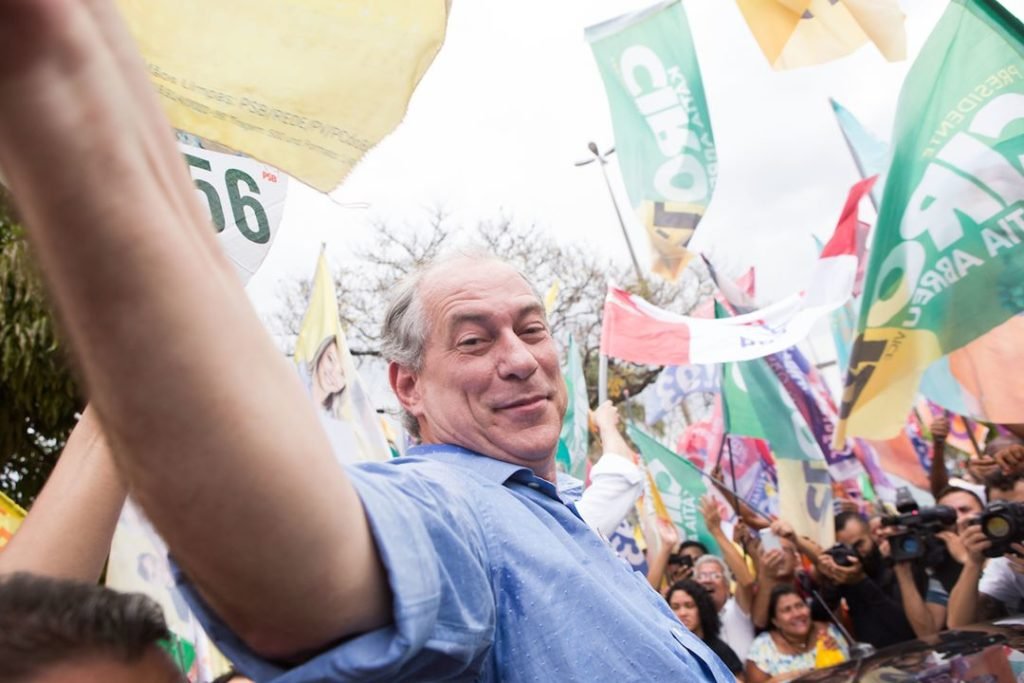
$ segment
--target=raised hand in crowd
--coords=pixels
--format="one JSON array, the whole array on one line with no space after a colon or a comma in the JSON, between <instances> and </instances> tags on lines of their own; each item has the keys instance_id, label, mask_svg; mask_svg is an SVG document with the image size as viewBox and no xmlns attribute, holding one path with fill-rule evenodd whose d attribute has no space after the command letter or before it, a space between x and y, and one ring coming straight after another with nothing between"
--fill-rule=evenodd
<instances>
[{"instance_id":1,"label":"raised hand in crowd","mask_svg":"<svg viewBox=\"0 0 1024 683\"><path fill-rule=\"evenodd\" d=\"M1024 445L1017 444L1013 444L997 452L995 456L996 462L1003 473L1009 475L1014 475L1024 473Z\"/></svg>"},{"instance_id":2,"label":"raised hand in crowd","mask_svg":"<svg viewBox=\"0 0 1024 683\"><path fill-rule=\"evenodd\" d=\"M674 581L692 578L693 565L682 560L682 556L678 550L680 539L678 530L671 521L657 518L656 522L657 540L657 547L653 550L649 547L647 552L648 570L647 578L652 587L662 593ZM669 567L671 561L673 561L673 566Z\"/></svg>"},{"instance_id":3,"label":"raised hand in crowd","mask_svg":"<svg viewBox=\"0 0 1024 683\"><path fill-rule=\"evenodd\" d=\"M930 491L933 497L938 497L941 492L949 486L949 476L946 468L945 455L945 444L950 428L949 419L943 415L933 420L929 427L932 437L932 465L929 471L929 481Z\"/></svg>"},{"instance_id":4,"label":"raised hand in crowd","mask_svg":"<svg viewBox=\"0 0 1024 683\"><path fill-rule=\"evenodd\" d=\"M634 507L636 501L643 491L644 471L636 464L633 452L619 431L619 413L611 401L606 401L590 413L591 420L598 431L602 447L601 455L591 468L589 473L590 483L576 504L577 510L586 523L605 537L610 537L621 522Z\"/></svg>"},{"instance_id":5,"label":"raised hand in crowd","mask_svg":"<svg viewBox=\"0 0 1024 683\"><path fill-rule=\"evenodd\" d=\"M728 538L722 529L722 503L711 495L705 495L701 500L701 511L703 515L708 529L718 545L723 559L731 572L736 583L734 593L737 605L744 615L749 615L751 610L755 580L745 560L737 548Z\"/></svg>"}]
</instances>

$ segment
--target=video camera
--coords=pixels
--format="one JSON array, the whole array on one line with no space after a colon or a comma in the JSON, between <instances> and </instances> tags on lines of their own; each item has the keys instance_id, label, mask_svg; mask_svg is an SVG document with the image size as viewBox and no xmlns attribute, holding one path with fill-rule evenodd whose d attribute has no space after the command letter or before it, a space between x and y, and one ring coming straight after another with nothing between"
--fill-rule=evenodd
<instances>
[{"instance_id":1,"label":"video camera","mask_svg":"<svg viewBox=\"0 0 1024 683\"><path fill-rule=\"evenodd\" d=\"M985 535L992 543L991 547L984 552L987 557L999 557L1012 551L1009 544L1024 542L1024 503L998 501L989 504L979 518L976 523L980 524Z\"/></svg>"},{"instance_id":2,"label":"video camera","mask_svg":"<svg viewBox=\"0 0 1024 683\"><path fill-rule=\"evenodd\" d=\"M944 544L935 538L936 533L956 524L956 511L949 506L939 505L921 509L912 497L907 488L903 487L897 491L896 507L900 515L882 517L882 526L893 526L905 528L899 533L889 536L890 552L891 559L895 562L914 560L923 558L926 566L934 566L941 564L947 551Z\"/></svg>"}]
</instances>

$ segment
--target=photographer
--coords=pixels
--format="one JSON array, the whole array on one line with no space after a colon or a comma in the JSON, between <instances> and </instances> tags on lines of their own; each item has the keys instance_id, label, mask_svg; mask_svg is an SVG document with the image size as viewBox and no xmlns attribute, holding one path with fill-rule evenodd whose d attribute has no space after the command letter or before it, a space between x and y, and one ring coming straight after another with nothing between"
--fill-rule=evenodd
<instances>
[{"instance_id":1,"label":"photographer","mask_svg":"<svg viewBox=\"0 0 1024 683\"><path fill-rule=\"evenodd\" d=\"M821 574L835 584L835 593L846 600L856 637L878 648L915 639L915 632L905 614L897 578L885 558L879 545L872 539L867 522L858 513L844 512L835 517L837 545L818 556L818 567ZM914 585L923 591L927 584L927 578L922 567L914 563L912 567Z\"/></svg>"},{"instance_id":2,"label":"photographer","mask_svg":"<svg viewBox=\"0 0 1024 683\"><path fill-rule=\"evenodd\" d=\"M1019 475L1009 475L1000 471L986 480L986 492L990 503L976 522L966 525L959 535L967 552L963 570L950 596L947 619L950 627L961 627L980 621L1020 612L1024 591L1024 548L1020 541L1024 536L1024 509L1017 506L1024 504L1024 479ZM996 531L1005 539L997 544L992 541Z\"/></svg>"}]
</instances>

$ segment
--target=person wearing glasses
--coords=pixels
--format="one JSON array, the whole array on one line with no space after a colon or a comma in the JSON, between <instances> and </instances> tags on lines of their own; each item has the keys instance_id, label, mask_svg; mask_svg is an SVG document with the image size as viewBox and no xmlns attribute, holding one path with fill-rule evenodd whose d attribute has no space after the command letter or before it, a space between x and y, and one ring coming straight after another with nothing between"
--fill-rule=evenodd
<instances>
[{"instance_id":1,"label":"person wearing glasses","mask_svg":"<svg viewBox=\"0 0 1024 683\"><path fill-rule=\"evenodd\" d=\"M749 613L751 602L750 588L743 586L741 582L736 582L737 589L735 595L731 589L733 581L729 567L722 559L714 555L703 555L694 564L694 580L710 594L714 608L722 625L721 637L735 652L741 660L745 658L750 645L754 638L754 628Z\"/></svg>"}]
</instances>

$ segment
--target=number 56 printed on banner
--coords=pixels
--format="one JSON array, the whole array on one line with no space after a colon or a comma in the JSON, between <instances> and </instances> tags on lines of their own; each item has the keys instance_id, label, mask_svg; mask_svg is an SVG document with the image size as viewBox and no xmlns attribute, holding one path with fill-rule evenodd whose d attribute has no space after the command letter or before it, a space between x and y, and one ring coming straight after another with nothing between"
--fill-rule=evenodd
<instances>
[{"instance_id":1,"label":"number 56 printed on banner","mask_svg":"<svg viewBox=\"0 0 1024 683\"><path fill-rule=\"evenodd\" d=\"M264 260L277 234L283 214L287 187L287 176L271 167L249 158L208 150L179 141L178 145L183 154L201 201L208 209L219 240L226 253L245 284Z\"/></svg>"}]
</instances>

